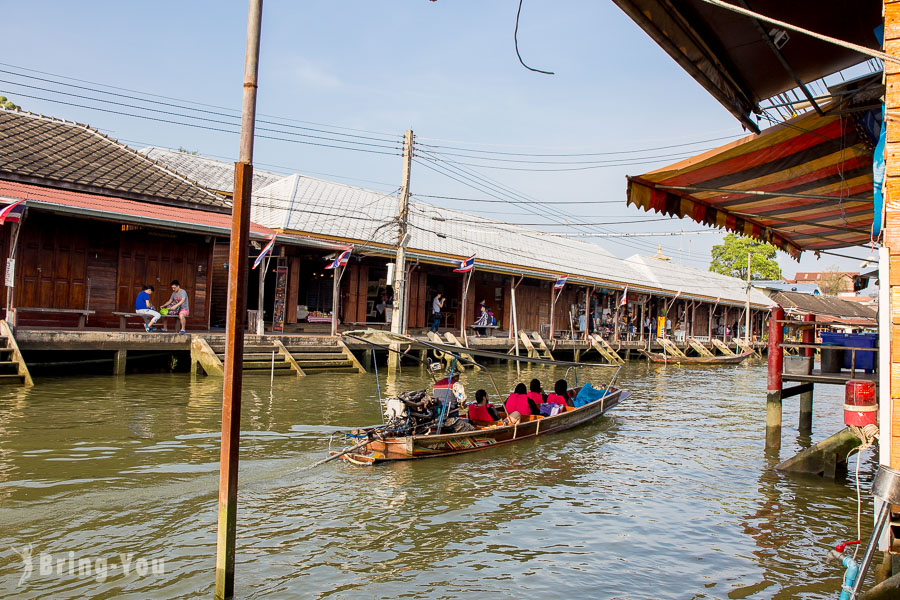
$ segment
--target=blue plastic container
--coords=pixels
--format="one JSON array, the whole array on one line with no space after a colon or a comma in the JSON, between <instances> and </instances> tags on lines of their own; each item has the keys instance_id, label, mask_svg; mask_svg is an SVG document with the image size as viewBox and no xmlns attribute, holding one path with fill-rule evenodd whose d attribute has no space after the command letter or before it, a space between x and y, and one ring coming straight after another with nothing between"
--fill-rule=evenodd
<instances>
[{"instance_id":1,"label":"blue plastic container","mask_svg":"<svg viewBox=\"0 0 900 600\"><path fill-rule=\"evenodd\" d=\"M875 348L877 341L877 334L844 334L846 337L844 341L844 346L872 348ZM855 366L858 370L863 369L868 373L873 373L875 364L875 353L866 351L855 351ZM853 355L853 351L845 349L843 366L847 369L851 369L851 363Z\"/></svg>"},{"instance_id":2,"label":"blue plastic container","mask_svg":"<svg viewBox=\"0 0 900 600\"><path fill-rule=\"evenodd\" d=\"M824 373L840 373L844 359L844 350L838 349L829 349L828 346L844 346L844 333L822 332L821 334L823 347L821 351L821 371Z\"/></svg>"},{"instance_id":3,"label":"blue plastic container","mask_svg":"<svg viewBox=\"0 0 900 600\"><path fill-rule=\"evenodd\" d=\"M852 347L875 348L877 341L877 334L853 334L830 332L821 332L823 346L841 346ZM875 352L857 350L855 354L855 369L864 370L868 373L874 372L875 364ZM851 364L853 360L853 350L836 350L828 352L840 352L843 356L841 364L846 369L851 369ZM825 351L823 347L823 362L825 362ZM826 371L824 365L822 370Z\"/></svg>"}]
</instances>

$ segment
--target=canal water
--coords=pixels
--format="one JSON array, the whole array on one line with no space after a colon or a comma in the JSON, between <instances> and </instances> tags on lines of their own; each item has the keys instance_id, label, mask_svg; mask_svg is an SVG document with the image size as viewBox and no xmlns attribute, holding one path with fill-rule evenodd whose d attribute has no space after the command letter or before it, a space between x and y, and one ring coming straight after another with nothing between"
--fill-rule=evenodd
<instances>
[{"instance_id":1,"label":"canal water","mask_svg":"<svg viewBox=\"0 0 900 600\"><path fill-rule=\"evenodd\" d=\"M634 395L603 420L568 432L468 455L369 467L330 463L309 471L303 468L326 456L334 430L380 422L374 375L317 375L304 378L247 378L243 410L236 590L238 598L792 598L837 598L842 569L824 560L829 545L856 538L855 463L845 483L779 474L764 449L765 364L710 368L653 366L634 361L623 369L619 382ZM0 595L4 598L212 598L214 574L221 380L179 374L42 379L34 389L0 389ZM796 435L797 399L785 401L782 459L841 428L841 387L818 391L812 440ZM394 390L424 387L425 371L408 367L397 381L381 382ZM564 375L562 367L524 368L522 378L538 377L547 384ZM490 369L499 388L508 389L518 380L514 369L501 364ZM464 374L470 396L479 387L493 390L485 374ZM866 497L874 463L871 451L863 458L860 479ZM609 371L595 367L578 372L580 379L601 382ZM863 505L863 540L871 527L871 507Z\"/></svg>"}]
</instances>

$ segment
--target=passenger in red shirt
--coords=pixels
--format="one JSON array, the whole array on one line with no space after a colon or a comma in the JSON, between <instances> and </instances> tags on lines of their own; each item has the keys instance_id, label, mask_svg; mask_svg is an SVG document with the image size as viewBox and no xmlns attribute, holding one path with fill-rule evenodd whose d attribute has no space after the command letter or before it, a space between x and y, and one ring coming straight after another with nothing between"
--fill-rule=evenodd
<instances>
[{"instance_id":1,"label":"passenger in red shirt","mask_svg":"<svg viewBox=\"0 0 900 600\"><path fill-rule=\"evenodd\" d=\"M508 415L517 412L523 416L538 414L538 409L536 404L527 396L527 389L524 383L519 383L514 390L505 403L505 407Z\"/></svg>"},{"instance_id":2,"label":"passenger in red shirt","mask_svg":"<svg viewBox=\"0 0 900 600\"><path fill-rule=\"evenodd\" d=\"M547 396L547 403L554 403L564 406L564 407L568 405L567 398L568 400L568 386L565 379L560 379L555 384L554 393Z\"/></svg>"},{"instance_id":3,"label":"passenger in red shirt","mask_svg":"<svg viewBox=\"0 0 900 600\"><path fill-rule=\"evenodd\" d=\"M490 422L498 421L499 418L493 406L488 402L486 389L478 389L475 394L476 404L468 406L468 420L472 420Z\"/></svg>"},{"instance_id":4,"label":"passenger in red shirt","mask_svg":"<svg viewBox=\"0 0 900 600\"><path fill-rule=\"evenodd\" d=\"M527 394L528 398L533 401L538 408L545 401L541 384L539 380L535 378L531 380L530 385L530 390Z\"/></svg>"}]
</instances>

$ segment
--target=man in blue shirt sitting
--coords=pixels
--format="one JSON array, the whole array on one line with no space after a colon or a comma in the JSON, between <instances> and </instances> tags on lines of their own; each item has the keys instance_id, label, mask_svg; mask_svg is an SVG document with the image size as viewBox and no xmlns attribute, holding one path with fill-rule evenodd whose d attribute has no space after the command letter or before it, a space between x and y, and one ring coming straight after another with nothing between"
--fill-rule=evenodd
<instances>
[{"instance_id":1,"label":"man in blue shirt sitting","mask_svg":"<svg viewBox=\"0 0 900 600\"><path fill-rule=\"evenodd\" d=\"M157 320L161 317L160 313L156 311L150 300L150 294L155 291L153 286L149 285L144 285L141 291L136 298L136 313L143 316L151 316L151 321L144 323L144 327L147 332L151 332Z\"/></svg>"}]
</instances>

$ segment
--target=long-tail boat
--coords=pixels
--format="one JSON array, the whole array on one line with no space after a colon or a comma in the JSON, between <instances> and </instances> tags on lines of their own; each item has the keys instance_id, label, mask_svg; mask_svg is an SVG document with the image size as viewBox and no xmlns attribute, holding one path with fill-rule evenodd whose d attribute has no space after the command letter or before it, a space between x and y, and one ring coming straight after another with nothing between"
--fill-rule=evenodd
<instances>
[{"instance_id":1,"label":"long-tail boat","mask_svg":"<svg viewBox=\"0 0 900 600\"><path fill-rule=\"evenodd\" d=\"M640 351L651 363L660 364L667 364L671 363L684 364L712 365L733 364L738 364L756 354L751 351L732 355L710 356L680 356L672 354L665 354L640 350Z\"/></svg>"},{"instance_id":2,"label":"long-tail boat","mask_svg":"<svg viewBox=\"0 0 900 600\"><path fill-rule=\"evenodd\" d=\"M503 359L573 368L577 382L568 392L569 402L573 402L585 386L595 399L577 407L565 405L554 415L522 415L518 421L510 419L502 407L497 407L498 421L468 420L461 409L467 397L458 380L457 362L474 363L474 359L464 358L458 347L382 332L351 332L345 336L366 341L374 345L373 339L415 346L425 346L450 358L449 375L434 382L432 394L422 390L400 394L396 397L382 400L386 420L384 424L352 430L348 435L354 440L352 446L332 453L328 460L339 458L354 464L369 465L382 462L428 458L480 451L494 447L563 431L594 421L629 397L630 393L614 385L621 367L617 365L602 365L614 370L610 382L597 386L586 384L578 385L576 367L599 365L512 356L495 352L465 349L465 354L487 356ZM431 363L428 369L434 379L434 372L443 370L442 363ZM390 348L385 344L378 347Z\"/></svg>"}]
</instances>

